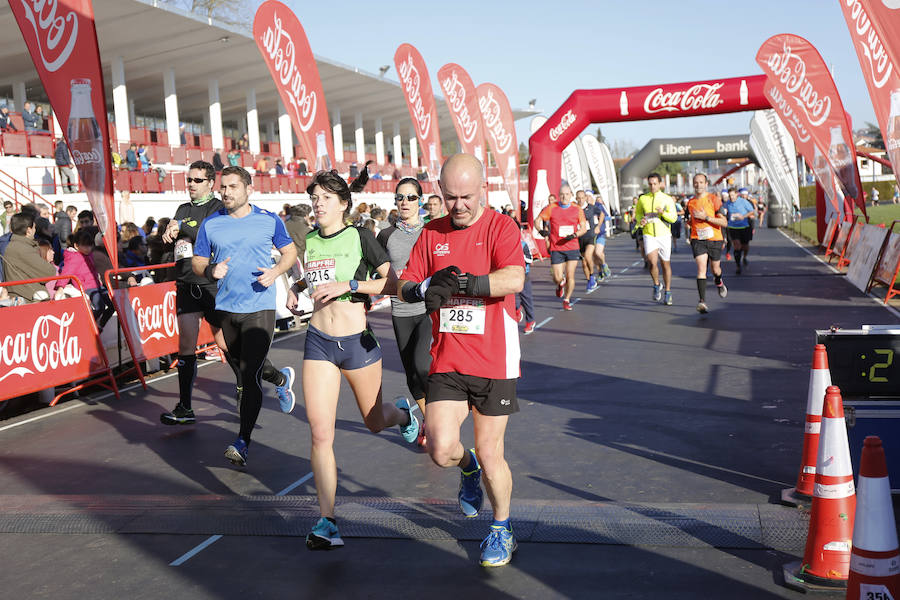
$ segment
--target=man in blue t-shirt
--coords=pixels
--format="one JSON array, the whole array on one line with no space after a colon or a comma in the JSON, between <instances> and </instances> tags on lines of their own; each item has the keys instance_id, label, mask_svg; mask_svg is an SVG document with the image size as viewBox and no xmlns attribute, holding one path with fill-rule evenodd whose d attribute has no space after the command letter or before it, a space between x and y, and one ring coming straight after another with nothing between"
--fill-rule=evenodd
<instances>
[{"instance_id":1,"label":"man in blue t-shirt","mask_svg":"<svg viewBox=\"0 0 900 600\"><path fill-rule=\"evenodd\" d=\"M192 268L195 273L217 281L216 312L229 351L238 362L243 390L240 411L241 426L239 436L226 450L225 455L233 464L245 466L251 434L262 406L261 371L274 334L276 293L274 284L279 276L286 272L295 264L297 257L296 247L278 215L248 204L252 189L250 173L240 167L229 166L222 171L221 183L222 201L226 209L203 220L193 249ZM277 264L272 265L271 250L274 245L282 255Z\"/></svg>"},{"instance_id":2,"label":"man in blue t-shirt","mask_svg":"<svg viewBox=\"0 0 900 600\"><path fill-rule=\"evenodd\" d=\"M607 230L610 217L601 195L598 193L596 200L593 205L594 209L594 214L597 222L595 230L594 261L594 265L599 271L601 281L611 275L611 271L605 259L605 247L607 240Z\"/></svg>"},{"instance_id":3,"label":"man in blue t-shirt","mask_svg":"<svg viewBox=\"0 0 900 600\"><path fill-rule=\"evenodd\" d=\"M742 259L744 267L748 264L745 256L751 239L751 220L756 218L756 209L748 199L738 195L736 188L729 188L727 199L723 204L728 219L728 234L733 246L733 254L736 266L736 274L742 274Z\"/></svg>"}]
</instances>

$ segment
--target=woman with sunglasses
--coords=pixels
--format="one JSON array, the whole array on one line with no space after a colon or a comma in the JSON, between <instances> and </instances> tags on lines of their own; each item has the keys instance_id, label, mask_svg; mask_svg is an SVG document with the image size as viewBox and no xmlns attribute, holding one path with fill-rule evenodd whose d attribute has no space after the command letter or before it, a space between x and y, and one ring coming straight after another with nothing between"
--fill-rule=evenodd
<instances>
[{"instance_id":1,"label":"woman with sunglasses","mask_svg":"<svg viewBox=\"0 0 900 600\"><path fill-rule=\"evenodd\" d=\"M431 344L431 321L426 313L424 302L406 303L392 297L392 323L407 381L407 385L423 416L417 441L420 446L424 446L426 442L424 425L426 384L431 362L430 348ZM400 179L395 189L395 200L398 217L395 224L382 230L377 238L389 256L391 264L399 278L408 261L411 250L422 230L424 222L419 213L422 199L421 183L413 177Z\"/></svg>"},{"instance_id":2,"label":"woman with sunglasses","mask_svg":"<svg viewBox=\"0 0 900 600\"><path fill-rule=\"evenodd\" d=\"M405 398L396 405L382 402L382 350L368 325L364 302L370 295L395 294L397 278L383 249L368 229L344 224L351 211L351 192L362 191L369 176L365 167L350 187L336 171L318 171L307 188L319 228L307 235L304 257L305 279L294 284L288 292L287 308L296 309L298 293L309 287L314 306L306 337L302 370L304 396L312 443L310 461L314 475L321 517L306 539L309 550L329 549L343 546L335 520L334 508L337 485L337 469L333 446L341 374L347 379L367 428L374 433L398 424L405 441L413 443L418 435L418 422ZM377 279L368 278L375 271L381 276Z\"/></svg>"}]
</instances>

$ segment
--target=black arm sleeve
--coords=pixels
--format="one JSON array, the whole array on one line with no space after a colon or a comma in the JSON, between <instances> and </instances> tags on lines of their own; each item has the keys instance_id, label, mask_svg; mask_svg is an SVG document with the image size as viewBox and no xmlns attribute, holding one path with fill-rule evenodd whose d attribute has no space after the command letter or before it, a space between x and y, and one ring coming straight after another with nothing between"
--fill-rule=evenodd
<instances>
[{"instance_id":1,"label":"black arm sleeve","mask_svg":"<svg viewBox=\"0 0 900 600\"><path fill-rule=\"evenodd\" d=\"M378 242L373 234L366 227L357 227L358 232L362 249L363 261L367 266L369 273L373 272L383 264L389 262L389 257L384 247Z\"/></svg>"},{"instance_id":2,"label":"black arm sleeve","mask_svg":"<svg viewBox=\"0 0 900 600\"><path fill-rule=\"evenodd\" d=\"M387 253L387 247L388 241L390 237L396 229L396 227L392 226L384 229L380 231L376 238L378 242L384 249Z\"/></svg>"}]
</instances>

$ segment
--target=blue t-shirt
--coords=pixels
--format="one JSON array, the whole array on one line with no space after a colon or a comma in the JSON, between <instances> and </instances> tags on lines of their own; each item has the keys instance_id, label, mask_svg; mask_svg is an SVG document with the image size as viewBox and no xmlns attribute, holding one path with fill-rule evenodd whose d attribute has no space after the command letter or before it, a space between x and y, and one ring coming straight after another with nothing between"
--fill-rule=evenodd
<instances>
[{"instance_id":1,"label":"blue t-shirt","mask_svg":"<svg viewBox=\"0 0 900 600\"><path fill-rule=\"evenodd\" d=\"M722 203L726 211L728 220L728 228L746 228L750 226L750 220L747 218L733 218L750 212L755 210L753 204L748 200L739 196L733 201L729 200Z\"/></svg>"},{"instance_id":2,"label":"blue t-shirt","mask_svg":"<svg viewBox=\"0 0 900 600\"><path fill-rule=\"evenodd\" d=\"M251 213L241 218L234 218L224 209L204 220L201 224L193 250L195 255L210 258L212 262L218 263L230 258L227 275L218 281L218 290L216 298L216 309L224 311L243 314L275 309L276 301L275 285L266 288L256 280L261 273L258 267L269 267L273 266L272 247L281 248L293 243L281 219L272 212L251 205Z\"/></svg>"},{"instance_id":3,"label":"blue t-shirt","mask_svg":"<svg viewBox=\"0 0 900 600\"><path fill-rule=\"evenodd\" d=\"M596 222L602 214L604 216L604 220L600 227L600 231L596 237L606 237L607 233L607 223L609 216L604 205L601 202L597 201L593 206L594 213Z\"/></svg>"}]
</instances>

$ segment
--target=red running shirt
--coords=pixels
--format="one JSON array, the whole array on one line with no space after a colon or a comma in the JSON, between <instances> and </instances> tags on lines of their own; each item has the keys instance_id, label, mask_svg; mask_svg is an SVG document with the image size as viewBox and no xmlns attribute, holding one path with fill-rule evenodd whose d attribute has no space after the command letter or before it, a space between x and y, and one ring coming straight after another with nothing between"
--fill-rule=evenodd
<instances>
[{"instance_id":1,"label":"red running shirt","mask_svg":"<svg viewBox=\"0 0 900 600\"><path fill-rule=\"evenodd\" d=\"M520 377L520 348L513 293L502 297L478 298L452 297L449 304L469 305L469 310L458 311L448 308L432 313L431 373L456 373L492 379L510 379ZM414 246L402 278L407 281L420 282L443 268L454 265L464 273L485 275L508 266L519 266L525 269L519 228L511 218L486 208L474 224L464 229L455 229L449 216L436 219L426 224ZM451 333L453 323L447 322L458 313L477 325L483 319L482 333Z\"/></svg>"},{"instance_id":2,"label":"red running shirt","mask_svg":"<svg viewBox=\"0 0 900 600\"><path fill-rule=\"evenodd\" d=\"M571 234L576 234L580 224L586 222L583 210L574 203L570 203L567 207L563 208L558 204L550 204L543 209L539 216L542 221L549 224L550 234L550 251L558 251L579 250L578 238L568 241L561 240Z\"/></svg>"}]
</instances>

